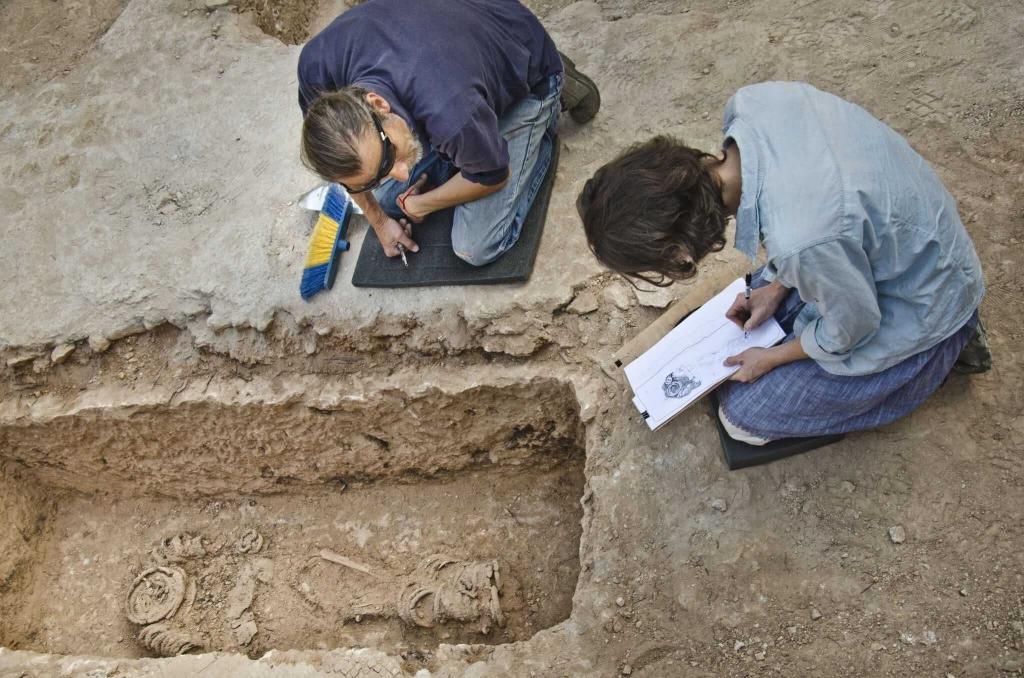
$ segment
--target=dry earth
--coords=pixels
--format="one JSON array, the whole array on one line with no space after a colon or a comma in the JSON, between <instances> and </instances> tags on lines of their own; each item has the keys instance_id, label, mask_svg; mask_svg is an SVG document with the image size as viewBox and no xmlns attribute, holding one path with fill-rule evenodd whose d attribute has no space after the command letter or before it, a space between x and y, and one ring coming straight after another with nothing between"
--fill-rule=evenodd
<instances>
[{"instance_id":1,"label":"dry earth","mask_svg":"<svg viewBox=\"0 0 1024 678\"><path fill-rule=\"evenodd\" d=\"M295 288L309 222L291 203L313 181L297 164L293 45L330 19L343 2L3 0L0 4L0 280L6 293L0 301L0 676L228 675L645 676L998 676L1024 673L1024 404L1021 253L1024 225L1024 15L1019 2L634 1L529 2L559 43L602 87L605 108L590 126L562 125L562 161L536 272L527 286L469 290L357 291L345 281L314 305L298 302ZM609 354L681 290L637 295L591 263L571 206L581 182L618 148L662 131L714 148L722 106L736 87L767 79L802 79L856 101L908 137L951 187L983 261L989 290L983 308L997 366L982 377L955 376L913 417L811 454L743 472L724 471L710 419L694 410L653 435L633 413L621 375L608 365ZM505 627L464 615L426 629L396 618L397 582L418 581L417 566L438 552L464 563L499 563ZM179 566L193 588L173 627L211 653L156 660L123 614L130 584L146 567ZM342 554L350 566L319 558L323 548Z\"/></svg>"}]
</instances>

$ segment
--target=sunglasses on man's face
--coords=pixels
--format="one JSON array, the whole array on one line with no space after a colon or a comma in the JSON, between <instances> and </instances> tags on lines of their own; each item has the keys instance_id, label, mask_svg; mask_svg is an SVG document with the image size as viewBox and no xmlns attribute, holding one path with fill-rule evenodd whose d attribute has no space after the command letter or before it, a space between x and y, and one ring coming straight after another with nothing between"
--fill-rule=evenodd
<instances>
[{"instance_id":1,"label":"sunglasses on man's face","mask_svg":"<svg viewBox=\"0 0 1024 678\"><path fill-rule=\"evenodd\" d=\"M362 193L373 190L378 187L381 183L390 173L395 163L396 157L396 149L385 132L376 114L371 112L371 117L382 144L382 152L380 165L374 178L369 182L363 186L358 188L351 188L343 183L341 184L350 195Z\"/></svg>"}]
</instances>

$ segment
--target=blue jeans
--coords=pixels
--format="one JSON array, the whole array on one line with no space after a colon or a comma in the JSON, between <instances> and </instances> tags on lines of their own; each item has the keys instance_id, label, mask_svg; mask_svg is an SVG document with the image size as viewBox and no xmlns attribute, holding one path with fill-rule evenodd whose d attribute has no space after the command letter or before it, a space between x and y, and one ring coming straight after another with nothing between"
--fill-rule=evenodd
<instances>
[{"instance_id":1,"label":"blue jeans","mask_svg":"<svg viewBox=\"0 0 1024 678\"><path fill-rule=\"evenodd\" d=\"M452 229L452 243L455 254L472 265L480 266L493 262L514 245L518 239L523 223L549 167L552 155L554 134L560 110L560 94L562 87L562 74L552 75L548 94L542 99L529 95L499 118L499 131L507 143L509 158L509 178L500 190L486 197L455 207ZM440 157L435 150L430 150L412 170L408 182L388 180L373 192L385 213L396 219L404 216L394 200L420 176L427 173L429 186L441 186L458 171L452 163Z\"/></svg>"}]
</instances>

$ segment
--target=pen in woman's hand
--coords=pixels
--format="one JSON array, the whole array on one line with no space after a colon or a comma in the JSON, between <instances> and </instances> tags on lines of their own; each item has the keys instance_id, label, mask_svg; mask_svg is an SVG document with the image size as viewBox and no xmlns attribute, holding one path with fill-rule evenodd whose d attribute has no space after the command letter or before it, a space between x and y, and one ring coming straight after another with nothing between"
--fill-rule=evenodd
<instances>
[{"instance_id":1,"label":"pen in woman's hand","mask_svg":"<svg viewBox=\"0 0 1024 678\"><path fill-rule=\"evenodd\" d=\"M752 274L748 272L745 276L745 289L744 296L748 314L748 319L750 314L750 304L752 280ZM744 337L746 340L748 333L744 327Z\"/></svg>"}]
</instances>

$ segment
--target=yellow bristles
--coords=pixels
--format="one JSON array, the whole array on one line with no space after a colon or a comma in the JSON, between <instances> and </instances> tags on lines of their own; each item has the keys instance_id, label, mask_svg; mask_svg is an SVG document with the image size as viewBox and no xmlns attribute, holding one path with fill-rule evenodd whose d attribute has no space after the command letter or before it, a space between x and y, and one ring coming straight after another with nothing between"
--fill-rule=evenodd
<instances>
[{"instance_id":1,"label":"yellow bristles","mask_svg":"<svg viewBox=\"0 0 1024 678\"><path fill-rule=\"evenodd\" d=\"M334 248L339 226L337 222L324 214L320 214L312 234L305 264L306 269L327 263L330 259Z\"/></svg>"}]
</instances>

